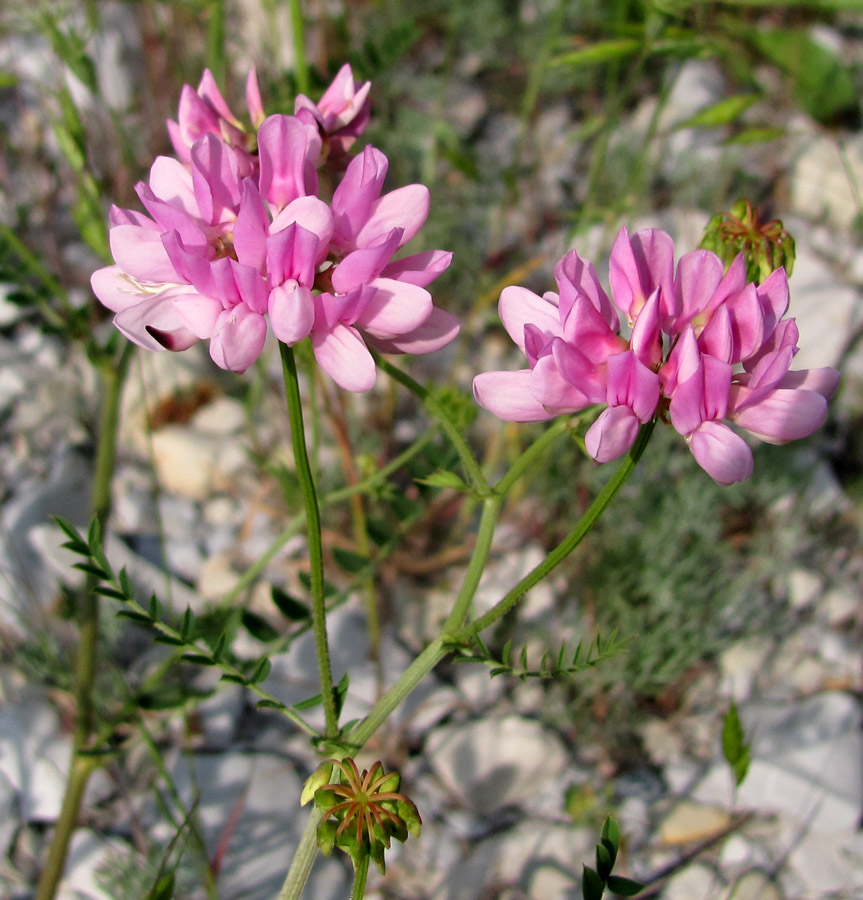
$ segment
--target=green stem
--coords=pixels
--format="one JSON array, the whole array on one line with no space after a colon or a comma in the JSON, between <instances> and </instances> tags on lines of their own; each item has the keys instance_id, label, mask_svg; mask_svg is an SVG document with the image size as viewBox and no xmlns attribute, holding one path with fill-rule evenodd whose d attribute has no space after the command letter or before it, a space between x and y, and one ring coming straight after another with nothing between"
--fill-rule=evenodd
<instances>
[{"instance_id":1,"label":"green stem","mask_svg":"<svg viewBox=\"0 0 863 900\"><path fill-rule=\"evenodd\" d=\"M302 408L296 366L292 348L279 342L289 415L292 444L296 470L304 498L309 554L312 601L312 615L321 690L325 715L325 735L333 738L338 732L338 718L336 709L326 625L323 571L323 560L320 517L316 493L305 442Z\"/></svg>"},{"instance_id":2,"label":"green stem","mask_svg":"<svg viewBox=\"0 0 863 900\"><path fill-rule=\"evenodd\" d=\"M503 500L503 495L496 494L483 500L483 507L475 545L456 601L442 628L442 632L446 634L460 627L468 615L469 609L487 562L498 518Z\"/></svg>"},{"instance_id":3,"label":"green stem","mask_svg":"<svg viewBox=\"0 0 863 900\"><path fill-rule=\"evenodd\" d=\"M418 397L438 422L458 453L467 474L475 490L482 496L488 495L490 491L488 483L458 426L452 420L432 393L394 365L373 352L377 365L391 377Z\"/></svg>"},{"instance_id":4,"label":"green stem","mask_svg":"<svg viewBox=\"0 0 863 900\"><path fill-rule=\"evenodd\" d=\"M354 880L350 900L362 900L365 891L365 887L370 861L370 854L367 853L361 857L360 862L355 864L355 869Z\"/></svg>"},{"instance_id":5,"label":"green stem","mask_svg":"<svg viewBox=\"0 0 863 900\"><path fill-rule=\"evenodd\" d=\"M298 93L309 94L309 81L305 50L304 23L301 0L290 0L291 27L295 60Z\"/></svg>"},{"instance_id":6,"label":"green stem","mask_svg":"<svg viewBox=\"0 0 863 900\"><path fill-rule=\"evenodd\" d=\"M75 690L76 715L71 762L60 812L44 869L40 878L35 900L53 900L64 870L71 838L77 823L83 798L90 775L98 766L95 758L80 755L90 744L95 722L94 690L96 673L99 631L99 599L94 590L98 581L89 575L76 611L79 634L75 670L76 675ZM121 394L125 377L135 346L128 342L115 365L104 365L99 368L103 386L99 425L98 443L91 502L91 511L104 527L110 511L110 491L115 459Z\"/></svg>"},{"instance_id":7,"label":"green stem","mask_svg":"<svg viewBox=\"0 0 863 900\"><path fill-rule=\"evenodd\" d=\"M489 611L463 628L453 636L454 641L464 639L489 627L500 619L534 586L542 580L574 550L596 523L613 498L634 470L651 436L655 422L652 421L642 426L634 444L614 475L593 502L574 528L558 546L535 568L516 585Z\"/></svg>"},{"instance_id":8,"label":"green stem","mask_svg":"<svg viewBox=\"0 0 863 900\"><path fill-rule=\"evenodd\" d=\"M225 0L211 0L208 4L208 20L206 40L206 53L207 65L217 82L225 91L226 87L225 26Z\"/></svg>"},{"instance_id":9,"label":"green stem","mask_svg":"<svg viewBox=\"0 0 863 900\"><path fill-rule=\"evenodd\" d=\"M278 900L299 900L308 878L317 855L317 828L321 818L321 811L314 807L310 813L308 821L294 856L287 876L278 896Z\"/></svg>"}]
</instances>

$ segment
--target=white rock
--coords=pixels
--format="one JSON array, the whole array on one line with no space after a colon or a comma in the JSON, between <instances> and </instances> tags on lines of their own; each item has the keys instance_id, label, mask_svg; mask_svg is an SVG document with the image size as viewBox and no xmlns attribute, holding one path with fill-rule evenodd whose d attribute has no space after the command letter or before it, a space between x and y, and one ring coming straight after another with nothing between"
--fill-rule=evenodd
<instances>
[{"instance_id":1,"label":"white rock","mask_svg":"<svg viewBox=\"0 0 863 900\"><path fill-rule=\"evenodd\" d=\"M720 690L723 696L730 697L739 703L748 699L752 694L766 659L772 649L771 642L763 638L751 638L746 640L739 641L722 653L720 660L722 679Z\"/></svg>"},{"instance_id":2,"label":"white rock","mask_svg":"<svg viewBox=\"0 0 863 900\"><path fill-rule=\"evenodd\" d=\"M806 886L806 895L814 897L824 897L833 895L860 896L859 892L863 887L863 839L854 827L847 829L838 829L831 834L820 833L814 830L804 833L791 846L787 862L789 868L793 870Z\"/></svg>"},{"instance_id":3,"label":"white rock","mask_svg":"<svg viewBox=\"0 0 863 900\"><path fill-rule=\"evenodd\" d=\"M843 228L850 228L859 213L855 201L854 185L863 185L863 138L859 135L852 137L846 136L839 142L833 137L814 130L810 127L813 135L795 161L790 178L790 203L796 213L809 220L824 216L832 223Z\"/></svg>"},{"instance_id":4,"label":"white rock","mask_svg":"<svg viewBox=\"0 0 863 900\"><path fill-rule=\"evenodd\" d=\"M213 489L213 476L220 451L221 442L193 431L186 426L168 425L155 432L152 436L153 457L160 484L167 490L195 500L205 500Z\"/></svg>"},{"instance_id":5,"label":"white rock","mask_svg":"<svg viewBox=\"0 0 863 900\"><path fill-rule=\"evenodd\" d=\"M783 900L783 895L776 883L761 871L754 870L746 873L730 886L727 892L723 893L721 900Z\"/></svg>"},{"instance_id":6,"label":"white rock","mask_svg":"<svg viewBox=\"0 0 863 900\"><path fill-rule=\"evenodd\" d=\"M203 406L196 412L191 421L191 425L198 431L208 434L223 436L235 434L242 431L246 424L246 415L243 405L239 401L229 397L222 396Z\"/></svg>"},{"instance_id":7,"label":"white rock","mask_svg":"<svg viewBox=\"0 0 863 900\"><path fill-rule=\"evenodd\" d=\"M822 598L818 607L820 616L824 618L831 627L841 627L854 621L863 611L863 595L858 585L843 584L830 589Z\"/></svg>"},{"instance_id":8,"label":"white rock","mask_svg":"<svg viewBox=\"0 0 863 900\"><path fill-rule=\"evenodd\" d=\"M0 772L16 790L20 799L21 816L25 822L53 822L59 814L71 752L71 738L61 732L59 717L42 692L33 686L24 689L16 700L0 709Z\"/></svg>"},{"instance_id":9,"label":"white rock","mask_svg":"<svg viewBox=\"0 0 863 900\"><path fill-rule=\"evenodd\" d=\"M58 900L115 900L98 885L97 871L113 851L124 847L120 840L107 840L88 829L79 829L74 832L71 842L66 867L57 894Z\"/></svg>"},{"instance_id":10,"label":"white rock","mask_svg":"<svg viewBox=\"0 0 863 900\"><path fill-rule=\"evenodd\" d=\"M721 886L721 882L715 870L701 863L695 863L673 874L665 884L662 895L663 900L713 900Z\"/></svg>"},{"instance_id":11,"label":"white rock","mask_svg":"<svg viewBox=\"0 0 863 900\"><path fill-rule=\"evenodd\" d=\"M508 805L526 802L540 785L558 775L567 763L567 755L560 738L535 721L514 716L498 719L487 719L460 725L445 726L432 732L426 746L426 753L436 774L465 807L483 815Z\"/></svg>"},{"instance_id":12,"label":"white rock","mask_svg":"<svg viewBox=\"0 0 863 900\"><path fill-rule=\"evenodd\" d=\"M799 343L800 349L793 362L794 370L837 365L849 338L860 321L861 312L858 292L843 282L837 275L834 268L814 253L804 242L798 247L793 273L790 282L791 298L789 314L796 318L800 334Z\"/></svg>"},{"instance_id":13,"label":"white rock","mask_svg":"<svg viewBox=\"0 0 863 900\"><path fill-rule=\"evenodd\" d=\"M576 884L580 885L583 863L592 863L596 836L588 830L544 822L527 820L498 836L483 840L463 862L455 866L442 886L433 896L433 900L475 900L479 897L496 895L502 885L514 885L518 897L540 898L544 900L566 900L573 896Z\"/></svg>"},{"instance_id":14,"label":"white rock","mask_svg":"<svg viewBox=\"0 0 863 900\"><path fill-rule=\"evenodd\" d=\"M824 585L823 578L817 573L807 569L795 568L788 575L787 589L789 602L793 609L805 609L811 606L821 594Z\"/></svg>"}]
</instances>

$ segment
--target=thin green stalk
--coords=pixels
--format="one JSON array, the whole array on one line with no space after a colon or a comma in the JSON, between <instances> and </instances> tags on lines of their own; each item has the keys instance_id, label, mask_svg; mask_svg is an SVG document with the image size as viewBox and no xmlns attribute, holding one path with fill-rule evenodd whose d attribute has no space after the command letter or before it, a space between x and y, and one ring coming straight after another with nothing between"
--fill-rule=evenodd
<instances>
[{"instance_id":1,"label":"thin green stalk","mask_svg":"<svg viewBox=\"0 0 863 900\"><path fill-rule=\"evenodd\" d=\"M333 738L338 732L338 717L336 709L326 625L326 616L324 596L323 559L320 516L316 493L305 442L302 407L296 365L292 348L279 342L288 408L292 444L296 470L304 498L309 553L313 624L321 690L325 715L325 735Z\"/></svg>"},{"instance_id":2,"label":"thin green stalk","mask_svg":"<svg viewBox=\"0 0 863 900\"><path fill-rule=\"evenodd\" d=\"M460 627L466 618L487 562L500 510L504 497L496 494L483 500L483 507L476 541L463 582L455 603L441 630L446 634Z\"/></svg>"},{"instance_id":3,"label":"thin green stalk","mask_svg":"<svg viewBox=\"0 0 863 900\"><path fill-rule=\"evenodd\" d=\"M489 611L463 628L453 636L454 640L465 639L497 622L534 586L542 580L574 550L596 523L613 498L634 470L650 438L656 422L652 421L642 426L635 442L613 477L605 486L573 529L559 545L535 568L523 578Z\"/></svg>"},{"instance_id":4,"label":"thin green stalk","mask_svg":"<svg viewBox=\"0 0 863 900\"><path fill-rule=\"evenodd\" d=\"M75 670L76 674L75 689L76 716L71 761L63 801L46 862L38 886L35 900L53 900L64 870L71 838L75 828L89 777L98 766L97 759L81 754L90 745L95 719L94 693L99 633L99 599L95 591L96 579L90 576L78 604L76 615L79 632ZM103 386L99 424L98 443L90 510L104 526L110 511L110 491L115 459L121 392L128 366L135 347L129 342L115 365L102 365L99 370Z\"/></svg>"},{"instance_id":5,"label":"thin green stalk","mask_svg":"<svg viewBox=\"0 0 863 900\"><path fill-rule=\"evenodd\" d=\"M364 895L366 882L370 861L370 854L365 854L355 866L354 880L350 900L362 900Z\"/></svg>"},{"instance_id":6,"label":"thin green stalk","mask_svg":"<svg viewBox=\"0 0 863 900\"><path fill-rule=\"evenodd\" d=\"M432 393L404 372L377 354L373 353L378 366L392 378L405 387L421 400L438 422L458 453L467 474L475 490L482 496L486 496L490 490L488 483L458 426L454 423Z\"/></svg>"},{"instance_id":7,"label":"thin green stalk","mask_svg":"<svg viewBox=\"0 0 863 900\"><path fill-rule=\"evenodd\" d=\"M304 831L294 856L287 876L278 896L278 900L299 900L308 878L317 855L317 828L321 818L321 811L314 807L311 811Z\"/></svg>"},{"instance_id":8,"label":"thin green stalk","mask_svg":"<svg viewBox=\"0 0 863 900\"><path fill-rule=\"evenodd\" d=\"M414 660L396 682L375 705L366 718L353 728L345 737L345 743L358 748L363 746L403 701L425 677L449 652L442 637L438 637L427 646Z\"/></svg>"},{"instance_id":9,"label":"thin green stalk","mask_svg":"<svg viewBox=\"0 0 863 900\"><path fill-rule=\"evenodd\" d=\"M298 93L309 94L309 80L305 49L304 22L301 0L290 0L291 27L295 60Z\"/></svg>"},{"instance_id":10,"label":"thin green stalk","mask_svg":"<svg viewBox=\"0 0 863 900\"><path fill-rule=\"evenodd\" d=\"M217 83L225 87L227 71L225 49L225 0L211 0L208 4L208 18L206 40L206 52L207 66L211 71Z\"/></svg>"}]
</instances>

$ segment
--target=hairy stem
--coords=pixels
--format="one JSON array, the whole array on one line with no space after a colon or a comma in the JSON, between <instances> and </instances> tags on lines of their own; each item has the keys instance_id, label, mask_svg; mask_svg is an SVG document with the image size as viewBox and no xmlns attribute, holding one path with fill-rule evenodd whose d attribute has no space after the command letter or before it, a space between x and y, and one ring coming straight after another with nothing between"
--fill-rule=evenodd
<instances>
[{"instance_id":1,"label":"hairy stem","mask_svg":"<svg viewBox=\"0 0 863 900\"><path fill-rule=\"evenodd\" d=\"M287 876L278 895L278 900L299 900L309 876L315 859L317 855L317 828L321 818L321 811L315 807L311 811L304 831L294 856Z\"/></svg>"},{"instance_id":2,"label":"hairy stem","mask_svg":"<svg viewBox=\"0 0 863 900\"><path fill-rule=\"evenodd\" d=\"M355 866L354 880L350 900L362 900L365 891L365 887L370 861L370 854L365 854Z\"/></svg>"}]
</instances>

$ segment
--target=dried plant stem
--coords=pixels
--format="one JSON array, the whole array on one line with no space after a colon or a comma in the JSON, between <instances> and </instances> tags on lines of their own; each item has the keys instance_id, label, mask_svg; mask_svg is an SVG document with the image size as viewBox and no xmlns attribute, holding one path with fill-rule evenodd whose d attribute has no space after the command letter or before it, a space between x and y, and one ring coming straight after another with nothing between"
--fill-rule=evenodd
<instances>
[{"instance_id":1,"label":"dried plant stem","mask_svg":"<svg viewBox=\"0 0 863 900\"><path fill-rule=\"evenodd\" d=\"M94 590L98 579L89 575L76 611L79 634L75 671L76 716L72 755L62 806L46 862L38 886L35 900L53 900L65 866L72 835L76 827L83 798L90 775L99 765L98 758L81 755L90 745L96 720L94 694L99 634L99 599ZM127 342L118 361L101 365L102 391L98 444L90 511L104 525L110 512L111 484L114 469L121 391L135 346Z\"/></svg>"}]
</instances>

